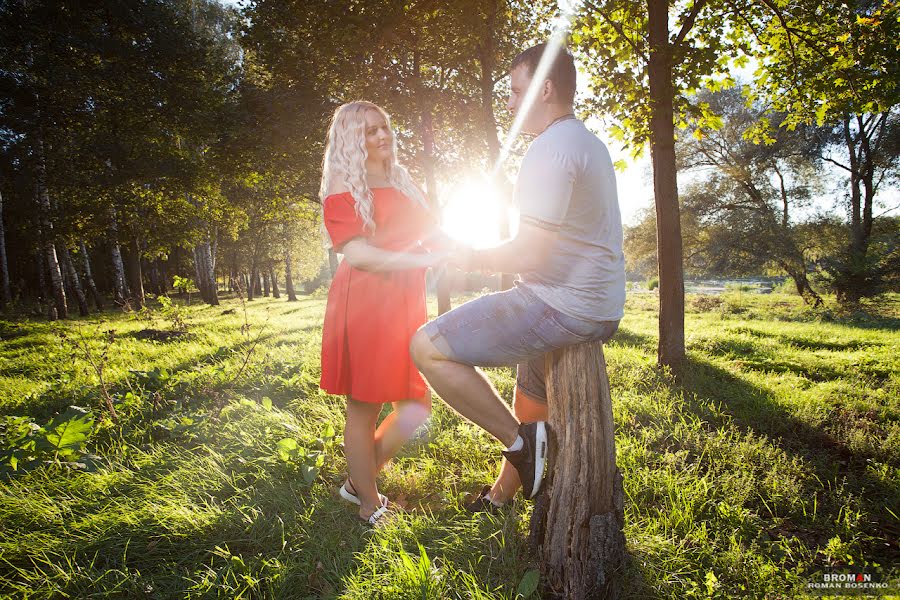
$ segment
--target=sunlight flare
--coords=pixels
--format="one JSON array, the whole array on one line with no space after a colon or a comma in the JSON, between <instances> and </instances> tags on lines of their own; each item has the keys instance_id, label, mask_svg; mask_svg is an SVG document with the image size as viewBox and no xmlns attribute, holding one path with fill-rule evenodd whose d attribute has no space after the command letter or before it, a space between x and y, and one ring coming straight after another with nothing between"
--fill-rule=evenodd
<instances>
[{"instance_id":1,"label":"sunlight flare","mask_svg":"<svg viewBox=\"0 0 900 600\"><path fill-rule=\"evenodd\" d=\"M463 245L475 248L485 248L499 245L507 236L503 236L501 230L503 211L507 209L510 226L509 236L514 236L518 223L518 213L512 209L508 209L499 190L484 176L470 176L463 179L450 189L442 213L442 228L446 234Z\"/></svg>"}]
</instances>

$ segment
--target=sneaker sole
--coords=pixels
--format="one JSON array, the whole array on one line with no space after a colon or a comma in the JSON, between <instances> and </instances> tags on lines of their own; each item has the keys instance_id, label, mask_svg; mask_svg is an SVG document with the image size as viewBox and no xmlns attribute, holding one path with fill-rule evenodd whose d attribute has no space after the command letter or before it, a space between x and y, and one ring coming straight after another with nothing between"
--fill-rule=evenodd
<instances>
[{"instance_id":1,"label":"sneaker sole","mask_svg":"<svg viewBox=\"0 0 900 600\"><path fill-rule=\"evenodd\" d=\"M347 491L343 484L339 489L339 495L345 500L359 506L361 503L358 497L354 495ZM386 505L388 501L387 497L379 493L379 497L382 502L382 506Z\"/></svg>"},{"instance_id":2,"label":"sneaker sole","mask_svg":"<svg viewBox=\"0 0 900 600\"><path fill-rule=\"evenodd\" d=\"M547 453L547 432L545 422L538 422L535 433L535 467L532 493L529 497L530 500L535 497L539 491L543 480L543 476Z\"/></svg>"}]
</instances>

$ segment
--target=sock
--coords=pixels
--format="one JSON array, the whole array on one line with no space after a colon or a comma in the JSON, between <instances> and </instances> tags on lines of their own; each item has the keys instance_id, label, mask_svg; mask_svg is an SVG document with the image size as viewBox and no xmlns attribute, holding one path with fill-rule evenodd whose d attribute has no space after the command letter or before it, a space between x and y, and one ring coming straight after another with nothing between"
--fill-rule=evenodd
<instances>
[{"instance_id":1,"label":"sock","mask_svg":"<svg viewBox=\"0 0 900 600\"><path fill-rule=\"evenodd\" d=\"M513 444L507 448L507 451L517 451L523 448L524 444L523 438L518 434L517 437Z\"/></svg>"}]
</instances>

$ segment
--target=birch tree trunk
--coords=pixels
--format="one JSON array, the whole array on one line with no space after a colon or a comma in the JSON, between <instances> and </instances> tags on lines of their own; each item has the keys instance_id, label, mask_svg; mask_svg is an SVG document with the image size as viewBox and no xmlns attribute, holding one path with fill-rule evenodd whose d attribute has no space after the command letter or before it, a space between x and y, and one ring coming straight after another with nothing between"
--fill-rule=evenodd
<instances>
[{"instance_id":1,"label":"birch tree trunk","mask_svg":"<svg viewBox=\"0 0 900 600\"><path fill-rule=\"evenodd\" d=\"M1 192L0 194L0 305L5 306L12 302L12 297L5 242L5 227L2 215L3 201Z\"/></svg>"},{"instance_id":2,"label":"birch tree trunk","mask_svg":"<svg viewBox=\"0 0 900 600\"><path fill-rule=\"evenodd\" d=\"M36 176L36 193L39 217L41 242L44 255L44 261L49 277L50 292L55 306L57 318L68 318L68 310L61 270L55 247L53 227L51 219L51 204L46 182L46 167L42 140L39 133L39 138L36 143L37 155Z\"/></svg>"},{"instance_id":3,"label":"birch tree trunk","mask_svg":"<svg viewBox=\"0 0 900 600\"><path fill-rule=\"evenodd\" d=\"M87 299L82 286L80 278L75 267L68 248L67 249L64 245L59 253L64 270L65 269L66 275L79 307L79 313L82 317L90 315Z\"/></svg>"},{"instance_id":4,"label":"birch tree trunk","mask_svg":"<svg viewBox=\"0 0 900 600\"><path fill-rule=\"evenodd\" d=\"M205 260L202 266L206 272L206 279L208 287L208 298L207 303L211 305L219 305L217 283L215 272L215 253L217 249L217 228L215 228L211 241L208 236L203 248L204 252L203 256Z\"/></svg>"},{"instance_id":5,"label":"birch tree trunk","mask_svg":"<svg viewBox=\"0 0 900 600\"><path fill-rule=\"evenodd\" d=\"M40 293L39 300L39 305L46 303L47 314L48 320L53 321L58 320L58 314L55 304L52 299L52 294L48 284L46 260L46 256L42 248L35 254L37 266Z\"/></svg>"},{"instance_id":6,"label":"birch tree trunk","mask_svg":"<svg viewBox=\"0 0 900 600\"><path fill-rule=\"evenodd\" d=\"M109 238L111 249L111 255L114 283L114 302L119 306L124 308L127 304L131 294L127 284L124 265L118 239L118 227L117 214L115 208L110 208L110 217Z\"/></svg>"},{"instance_id":7,"label":"birch tree trunk","mask_svg":"<svg viewBox=\"0 0 900 600\"><path fill-rule=\"evenodd\" d=\"M87 248L85 242L81 240L80 247L80 254L85 275L85 283L92 298L98 312L102 312L103 308L103 304L102 297L97 288L93 277L91 264Z\"/></svg>"}]
</instances>

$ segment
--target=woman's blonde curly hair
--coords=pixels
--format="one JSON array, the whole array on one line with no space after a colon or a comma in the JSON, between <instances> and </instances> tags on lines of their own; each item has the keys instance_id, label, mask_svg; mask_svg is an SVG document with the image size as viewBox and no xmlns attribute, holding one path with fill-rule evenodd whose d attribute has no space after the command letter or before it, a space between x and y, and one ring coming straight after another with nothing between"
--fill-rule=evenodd
<instances>
[{"instance_id":1,"label":"woman's blonde curly hair","mask_svg":"<svg viewBox=\"0 0 900 600\"><path fill-rule=\"evenodd\" d=\"M391 128L390 117L382 108L368 101L355 101L340 105L333 115L327 138L319 196L323 207L325 199L338 187L345 187L355 200L355 209L365 228L371 232L375 230L373 195L367 184L365 163L368 155L365 138L367 110L377 110ZM408 172L397 160L396 136L392 136L392 158L385 161L385 172L391 185L408 197L428 209L426 198L413 181Z\"/></svg>"}]
</instances>

